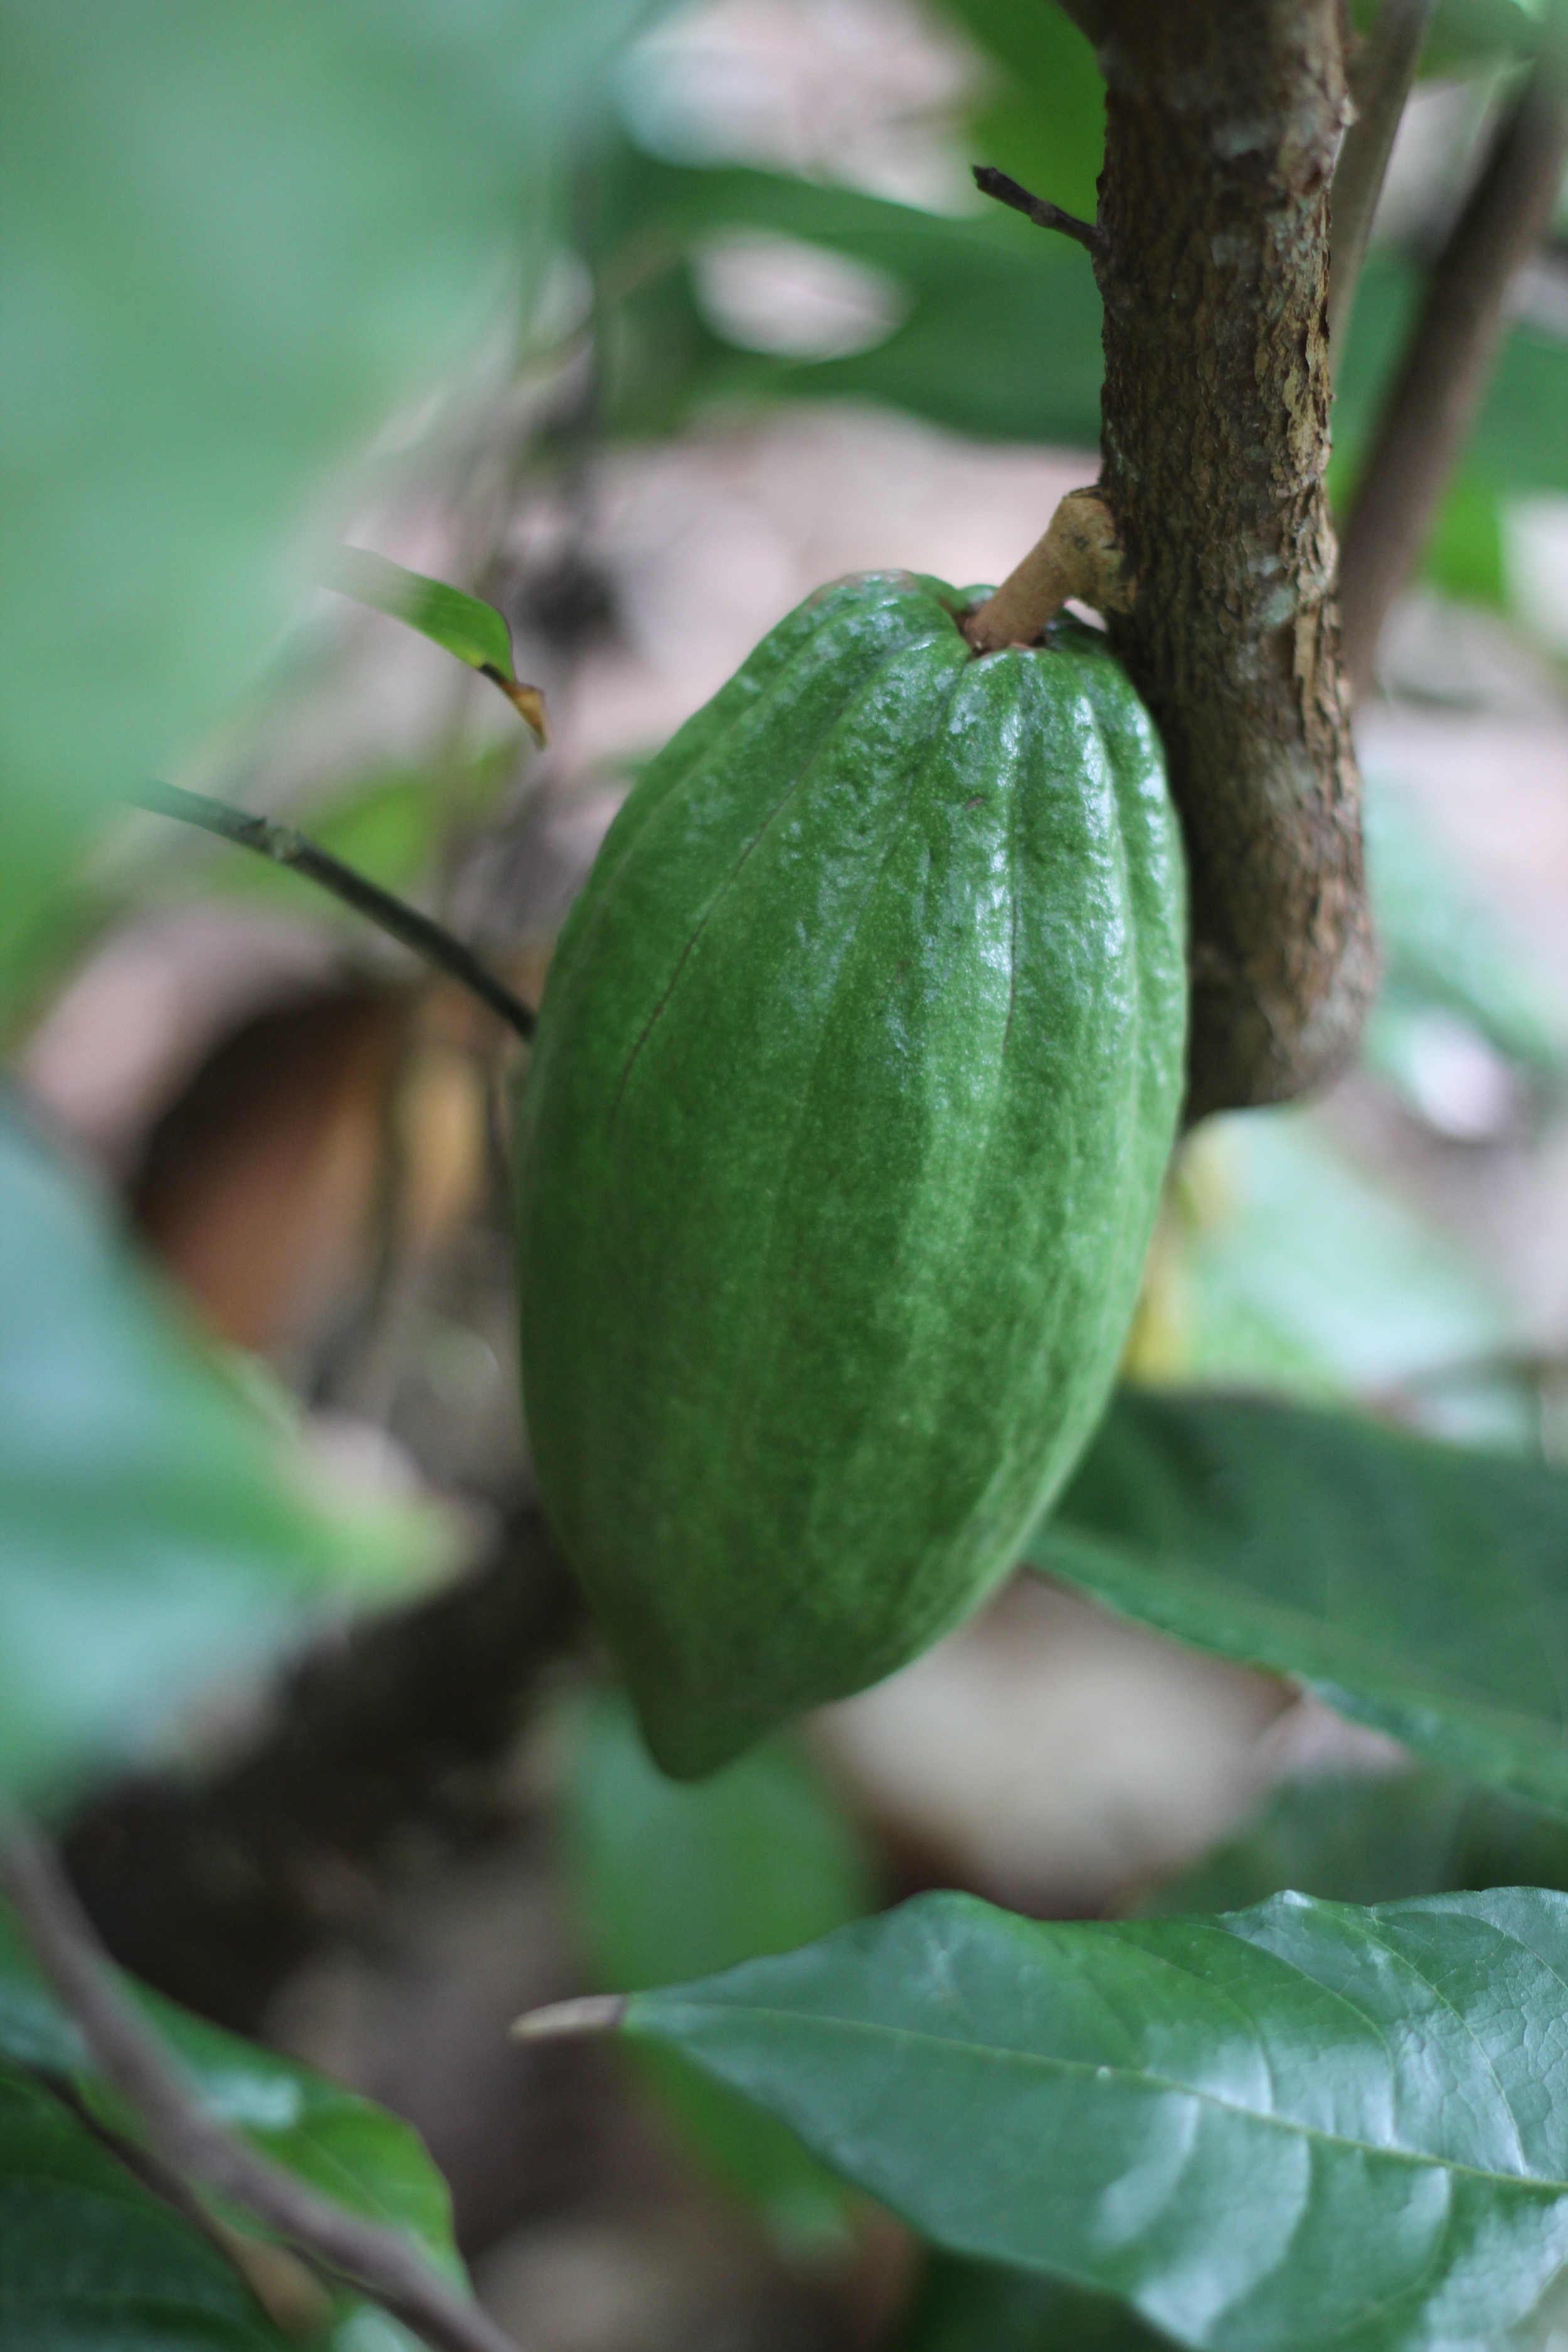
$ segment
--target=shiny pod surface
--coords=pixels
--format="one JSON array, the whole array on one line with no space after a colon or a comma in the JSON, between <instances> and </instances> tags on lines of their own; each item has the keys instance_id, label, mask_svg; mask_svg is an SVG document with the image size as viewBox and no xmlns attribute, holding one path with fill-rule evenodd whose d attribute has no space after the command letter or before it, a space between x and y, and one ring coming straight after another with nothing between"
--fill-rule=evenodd
<instances>
[{"instance_id":1,"label":"shiny pod surface","mask_svg":"<svg viewBox=\"0 0 1568 2352\"><path fill-rule=\"evenodd\" d=\"M836 583L788 616L647 770L618 815L563 932L518 1118L523 1394L544 1500L622 1661L656 1758L681 1776L713 1769L784 1717L880 1679L954 1624L998 1582L1100 1418L1130 1318L1180 1103L1186 1004L1181 846L1152 724L1101 639L1068 622L1045 646L974 658L953 617L966 600L938 582L891 572Z\"/></svg>"}]
</instances>

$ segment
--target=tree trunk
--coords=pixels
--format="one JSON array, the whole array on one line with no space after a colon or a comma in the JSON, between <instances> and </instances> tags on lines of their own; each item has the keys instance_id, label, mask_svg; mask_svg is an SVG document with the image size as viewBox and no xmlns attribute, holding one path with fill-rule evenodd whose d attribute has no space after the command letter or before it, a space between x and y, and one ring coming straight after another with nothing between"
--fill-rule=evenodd
<instances>
[{"instance_id":1,"label":"tree trunk","mask_svg":"<svg viewBox=\"0 0 1568 2352\"><path fill-rule=\"evenodd\" d=\"M1325 322L1330 181L1347 112L1337 0L1105 0L1091 20L1109 92L1096 268L1104 300L1103 488L1133 576L1131 609L1110 620L1114 640L1160 727L1187 837L1193 893L1193 1013L1188 1115L1292 1097L1333 1076L1352 1055L1377 971L1363 887L1359 783L1341 673L1333 537L1325 498L1331 379Z\"/></svg>"}]
</instances>

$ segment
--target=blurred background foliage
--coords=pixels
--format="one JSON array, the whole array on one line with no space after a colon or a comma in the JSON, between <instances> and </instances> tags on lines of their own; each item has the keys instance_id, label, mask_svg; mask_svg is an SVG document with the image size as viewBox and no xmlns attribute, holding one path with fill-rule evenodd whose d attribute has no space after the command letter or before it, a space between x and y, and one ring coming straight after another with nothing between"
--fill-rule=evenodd
<instances>
[{"instance_id":1,"label":"blurred background foliage","mask_svg":"<svg viewBox=\"0 0 1568 2352\"><path fill-rule=\"evenodd\" d=\"M994 576L1097 462L1100 301L1085 254L974 196L967 164L991 162L1074 212L1093 212L1101 91L1088 44L1046 0L578 0L353 1L321 11L5 3L6 659L0 1024L32 1105L0 1133L7 1308L0 1351L7 1542L0 1573L0 1759L58 1807L98 1916L172 1991L216 1981L248 1938L258 1990L204 2004L415 2119L453 2188L458 2237L494 2308L543 2352L903 2344L906 2352L1153 2342L1109 2308L915 2250L764 2120L679 2071L497 2050L510 2013L585 1982L628 1990L787 1948L907 1891L951 1882L1039 1912L1226 1906L1288 1885L1352 1901L1517 1880L1568 1885L1562 1823L1352 1730L1288 1682L1201 1659L1030 1579L930 1661L694 1791L651 1773L536 1523L512 1373L504 1098L514 1051L489 1024L280 870L114 804L152 772L276 814L445 918L531 994L564 908L638 765L823 569L897 562ZM1360 1068L1323 1106L1209 1122L1175 1166L1126 1367L1135 1381L1271 1390L1562 1469L1568 1423L1568 213L1521 281L1485 405L1360 722L1384 981ZM1439 0L1337 378L1332 494L1345 505L1434 249L1540 30L1526 0ZM551 750L438 649L309 583L342 537L490 598L552 709ZM349 1626L351 1596L443 1576L417 1672ZM1480 1558L1456 1565L1479 1620L1500 1606ZM93 1775L129 1759L178 1772L103 1792ZM265 1671L309 1632L319 1645L270 1697ZM109 1234L111 1203L162 1269L151 1276ZM47 1381L26 1337L59 1336Z\"/></svg>"}]
</instances>

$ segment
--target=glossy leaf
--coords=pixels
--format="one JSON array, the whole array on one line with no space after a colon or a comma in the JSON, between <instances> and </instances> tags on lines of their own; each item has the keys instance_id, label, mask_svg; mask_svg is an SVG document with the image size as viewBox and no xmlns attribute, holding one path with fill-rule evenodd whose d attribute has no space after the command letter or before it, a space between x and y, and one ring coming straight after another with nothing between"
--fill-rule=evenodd
<instances>
[{"instance_id":1,"label":"glossy leaf","mask_svg":"<svg viewBox=\"0 0 1568 2352\"><path fill-rule=\"evenodd\" d=\"M1358 1910L1290 1896L1228 1916L1109 1924L1027 1922L963 1895L929 1895L785 1958L753 1962L708 1982L632 1996L622 2029L637 2041L676 2048L786 2120L825 2158L943 2247L1113 2294L1179 2343L1206 2352L1279 2352L1330 2343L1354 2352L1443 2352L1549 2343L1568 2268L1568 1897L1527 1888Z\"/></svg>"},{"instance_id":2,"label":"glossy leaf","mask_svg":"<svg viewBox=\"0 0 1568 2352\"><path fill-rule=\"evenodd\" d=\"M302 1605L329 1591L386 1592L438 1563L446 1544L434 1521L405 1508L350 1507L309 1483L286 1437L262 1420L121 1244L83 1181L48 1150L15 1108L0 1100L0 1785L42 1788L70 1770L128 1753L206 1679L255 1664L298 1625Z\"/></svg>"},{"instance_id":3,"label":"glossy leaf","mask_svg":"<svg viewBox=\"0 0 1568 2352\"><path fill-rule=\"evenodd\" d=\"M1341 1712L1389 1733L1436 1762L1568 1815L1568 1476L1539 1465L1422 1440L1360 1419L1252 1399L1122 1390L1057 1510L1030 1538L1027 1559L1123 1613L1209 1651L1296 1676Z\"/></svg>"},{"instance_id":4,"label":"glossy leaf","mask_svg":"<svg viewBox=\"0 0 1568 2352\"><path fill-rule=\"evenodd\" d=\"M399 404L424 394L467 355L513 289L531 281L544 246L552 154L610 48L646 12L642 0L340 1L325 9L271 0L216 11L200 0L144 0L134 9L3 0L5 117L0 128L0 348L5 372L3 602L7 619L1 751L0 968L107 803L129 779L168 772L252 677L308 577L307 511L325 517L322 486L357 457Z\"/></svg>"},{"instance_id":5,"label":"glossy leaf","mask_svg":"<svg viewBox=\"0 0 1568 2352\"><path fill-rule=\"evenodd\" d=\"M711 1972L745 1959L789 1950L866 1913L873 1904L866 1861L844 1816L792 1747L772 1743L696 1787L675 1784L652 1766L625 1700L605 1696L585 1707L574 1727L565 1825L568 1864L592 1974L604 1990L628 1990ZM783 2126L667 2053L648 2053L651 2084L699 2152L727 2184L759 2208L775 2236L792 2248L842 2237L847 2226L845 2193Z\"/></svg>"},{"instance_id":6,"label":"glossy leaf","mask_svg":"<svg viewBox=\"0 0 1568 2352\"><path fill-rule=\"evenodd\" d=\"M138 2182L54 2096L0 2063L0 2342L11 2352L285 2352L289 2339L268 2322L237 2272L200 2231Z\"/></svg>"},{"instance_id":7,"label":"glossy leaf","mask_svg":"<svg viewBox=\"0 0 1568 2352\"><path fill-rule=\"evenodd\" d=\"M1146 1916L1241 1907L1288 1889L1340 1902L1370 1903L1521 1884L1568 1890L1568 1823L1427 1767L1372 1774L1325 1772L1285 1783L1270 1793L1255 1816L1202 1862L1139 1906Z\"/></svg>"},{"instance_id":8,"label":"glossy leaf","mask_svg":"<svg viewBox=\"0 0 1568 2352\"><path fill-rule=\"evenodd\" d=\"M404 622L500 687L542 743L546 738L543 698L538 688L519 683L515 674L510 629L502 614L491 604L440 582L407 569L374 551L344 546L335 551L321 571L322 583L358 602Z\"/></svg>"},{"instance_id":9,"label":"glossy leaf","mask_svg":"<svg viewBox=\"0 0 1568 2352\"><path fill-rule=\"evenodd\" d=\"M449 2191L414 2129L384 2110L312 2071L205 2022L126 1979L128 1989L216 2116L274 2160L346 2209L409 2237L450 2277L464 2276L453 2241ZM89 2108L132 2143L142 2137L139 2121L103 2082L78 2029L41 1976L7 1913L0 1906L0 2060L71 2083Z\"/></svg>"}]
</instances>

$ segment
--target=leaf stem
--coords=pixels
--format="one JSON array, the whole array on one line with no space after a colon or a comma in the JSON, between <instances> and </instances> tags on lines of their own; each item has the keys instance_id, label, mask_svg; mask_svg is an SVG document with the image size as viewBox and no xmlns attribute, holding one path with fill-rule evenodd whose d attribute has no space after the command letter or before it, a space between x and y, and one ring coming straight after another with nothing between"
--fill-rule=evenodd
<instances>
[{"instance_id":1,"label":"leaf stem","mask_svg":"<svg viewBox=\"0 0 1568 2352\"><path fill-rule=\"evenodd\" d=\"M1357 694L1370 686L1383 622L1420 554L1437 504L1476 414L1505 326L1507 297L1516 272L1540 244L1548 228L1568 144L1568 62L1549 29L1524 91L1498 130L1484 168L1432 269L1423 309L1383 411L1342 541L1339 592L1345 670Z\"/></svg>"},{"instance_id":2,"label":"leaf stem","mask_svg":"<svg viewBox=\"0 0 1568 2352\"><path fill-rule=\"evenodd\" d=\"M9 1809L0 1814L0 1877L41 1968L76 2023L103 2074L136 2112L157 2152L178 2177L234 2202L304 2252L330 2276L367 2294L406 2324L437 2352L519 2352L514 2341L476 2305L451 2287L403 2239L338 2207L230 2134L209 2112L125 1994L51 1848Z\"/></svg>"},{"instance_id":3,"label":"leaf stem","mask_svg":"<svg viewBox=\"0 0 1568 2352\"><path fill-rule=\"evenodd\" d=\"M302 875L328 891L471 992L527 1041L536 1026L534 1013L473 954L441 926L346 866L295 829L238 809L209 796L160 782L125 795L134 805L200 827Z\"/></svg>"}]
</instances>

